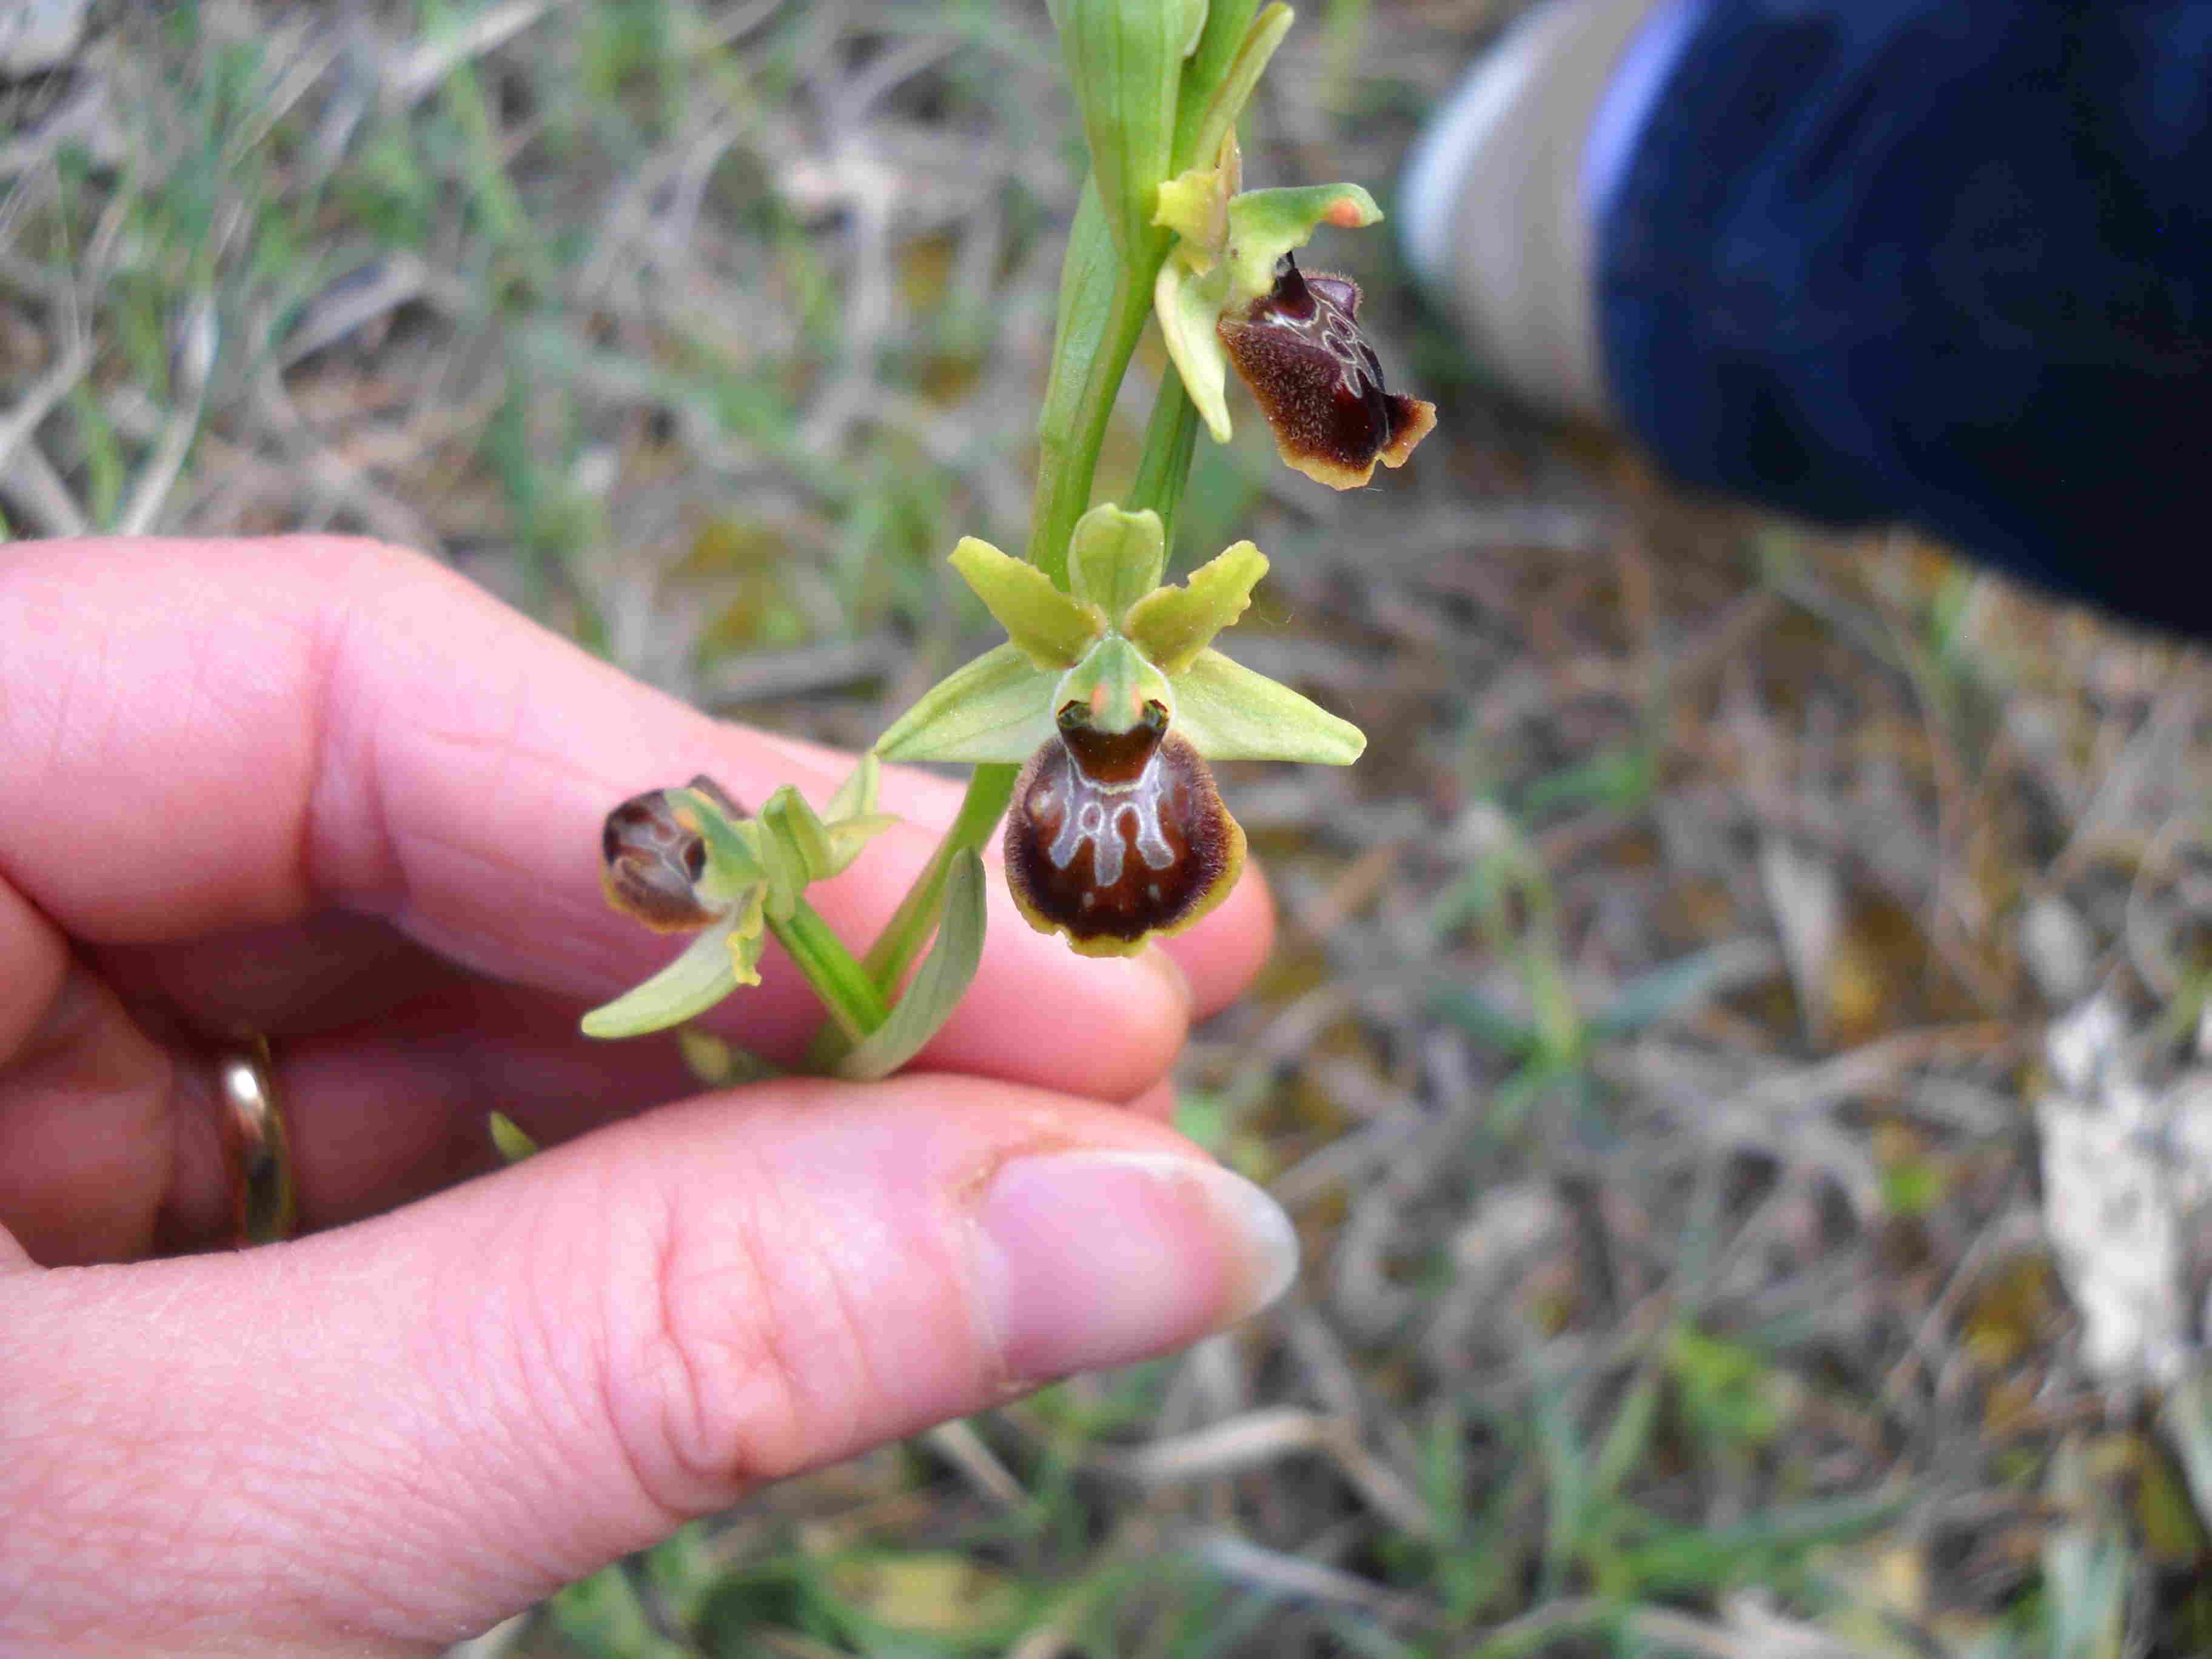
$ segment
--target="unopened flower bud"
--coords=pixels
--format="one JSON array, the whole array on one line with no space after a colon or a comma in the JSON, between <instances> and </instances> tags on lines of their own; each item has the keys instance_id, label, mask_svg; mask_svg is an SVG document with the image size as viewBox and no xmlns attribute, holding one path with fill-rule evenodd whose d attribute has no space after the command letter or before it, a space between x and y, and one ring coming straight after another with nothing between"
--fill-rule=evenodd
<instances>
[{"instance_id":1,"label":"unopened flower bud","mask_svg":"<svg viewBox=\"0 0 2212 1659\"><path fill-rule=\"evenodd\" d=\"M659 932L683 932L704 927L726 910L726 903L710 903L701 890L709 866L707 842L693 807L676 791L660 788L627 799L609 813L602 831L603 885L611 905ZM736 817L742 812L713 780L702 775L689 787Z\"/></svg>"},{"instance_id":2,"label":"unopened flower bud","mask_svg":"<svg viewBox=\"0 0 2212 1659\"><path fill-rule=\"evenodd\" d=\"M1301 273L1290 254L1280 258L1273 291L1218 319L1217 331L1238 374L1267 419L1282 460L1315 480L1340 489L1367 484L1377 461L1395 469L1436 423L1433 404L1386 391L1378 360L1357 326L1359 288L1346 276Z\"/></svg>"},{"instance_id":3,"label":"unopened flower bud","mask_svg":"<svg viewBox=\"0 0 2212 1659\"><path fill-rule=\"evenodd\" d=\"M1208 767L1188 740L1169 730L1168 710L1153 702L1128 731L1110 733L1091 726L1082 704L1070 704L1060 711L1058 732L1031 757L1016 785L1003 842L1009 886L1024 916L1040 932L1062 932L1078 952L1098 956L1133 954L1152 935L1176 933L1195 922L1225 897L1240 873L1246 848L1243 832L1223 805Z\"/></svg>"}]
</instances>

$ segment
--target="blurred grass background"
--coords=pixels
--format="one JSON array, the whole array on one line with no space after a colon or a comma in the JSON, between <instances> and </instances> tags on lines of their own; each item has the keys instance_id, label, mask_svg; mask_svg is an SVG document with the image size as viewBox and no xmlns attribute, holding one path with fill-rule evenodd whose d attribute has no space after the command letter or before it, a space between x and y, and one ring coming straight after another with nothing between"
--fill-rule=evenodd
<instances>
[{"instance_id":1,"label":"blurred grass background","mask_svg":"<svg viewBox=\"0 0 2212 1659\"><path fill-rule=\"evenodd\" d=\"M1202 445L1178 563L1249 533L1277 562L1238 653L1360 721L1375 746L1353 771L1231 767L1224 782L1282 896L1282 946L1258 994L1197 1034L1182 1073L1184 1127L1291 1207L1308 1249L1303 1285L1273 1314L1169 1362L1090 1378L771 1492L470 1644L480 1655L1289 1655L2088 1656L2212 1651L2211 1441L2147 1393L2088 1371L2044 1222L2035 1101L2049 1018L2101 987L2153 1069L2189 1063L2212 966L2212 690L2203 658L2046 606L1899 533L1838 538L1672 496L1603 436L1534 426L1488 395L1376 235L1316 249L1368 285L1370 331L1396 386L1436 399L1443 427L1406 471L1340 497L1282 471L1249 411L1230 450ZM940 563L960 533L1020 545L1058 260L1080 163L1041 5L631 0L142 6L94 0L59 55L0 79L0 508L13 535L356 530L428 549L641 677L726 714L857 745L982 638L982 617ZM1307 8L1245 133L1255 181L1364 180L1385 204L1418 121L1514 8L1474 0L1323 0ZM1126 477L1161 356L1147 344L1101 483Z\"/></svg>"}]
</instances>

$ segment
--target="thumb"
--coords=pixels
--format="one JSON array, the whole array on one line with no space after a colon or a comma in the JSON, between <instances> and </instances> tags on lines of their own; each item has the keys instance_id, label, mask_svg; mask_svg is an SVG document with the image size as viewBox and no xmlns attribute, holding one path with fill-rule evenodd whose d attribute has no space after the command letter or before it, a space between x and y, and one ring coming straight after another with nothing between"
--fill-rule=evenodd
<instances>
[{"instance_id":1,"label":"thumb","mask_svg":"<svg viewBox=\"0 0 2212 1659\"><path fill-rule=\"evenodd\" d=\"M369 1223L262 1250L114 1267L39 1270L0 1261L0 1650L402 1651L448 1643L769 1480L986 1406L1060 1373L1128 1362L1183 1345L1273 1298L1294 1271L1296 1240L1273 1201L1163 1128L1109 1108L951 1076L909 1078L866 1090L782 1083L652 1113Z\"/></svg>"}]
</instances>

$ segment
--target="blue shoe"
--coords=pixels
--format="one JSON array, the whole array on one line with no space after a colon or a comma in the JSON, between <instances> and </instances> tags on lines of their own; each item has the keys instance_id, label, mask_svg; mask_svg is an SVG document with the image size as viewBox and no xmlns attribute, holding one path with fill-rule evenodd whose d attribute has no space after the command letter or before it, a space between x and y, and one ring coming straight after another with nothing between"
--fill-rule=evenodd
<instances>
[{"instance_id":1,"label":"blue shoe","mask_svg":"<svg viewBox=\"0 0 2212 1659\"><path fill-rule=\"evenodd\" d=\"M1521 18L1431 118L1407 158L1395 216L1415 274L1464 331L1468 351L1521 400L1554 416L1606 421L1610 414L1597 337L1593 278L1595 228L1605 194L1700 8L1698 0L1553 0Z\"/></svg>"}]
</instances>

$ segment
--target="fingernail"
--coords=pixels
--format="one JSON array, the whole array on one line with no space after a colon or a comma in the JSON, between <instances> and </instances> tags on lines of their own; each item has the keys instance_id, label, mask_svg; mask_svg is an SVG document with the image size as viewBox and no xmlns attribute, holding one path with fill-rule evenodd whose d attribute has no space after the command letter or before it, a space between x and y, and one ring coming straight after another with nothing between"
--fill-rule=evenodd
<instances>
[{"instance_id":1,"label":"fingernail","mask_svg":"<svg viewBox=\"0 0 2212 1659\"><path fill-rule=\"evenodd\" d=\"M997 1171L980 1201L976 1247L978 1279L1006 1372L1013 1380L1032 1381L1133 1362L1180 1347L1242 1319L1279 1297L1296 1276L1298 1245L1288 1217L1261 1189L1216 1164L1180 1156L1121 1152L1083 1152L1029 1156L1011 1160Z\"/></svg>"}]
</instances>

